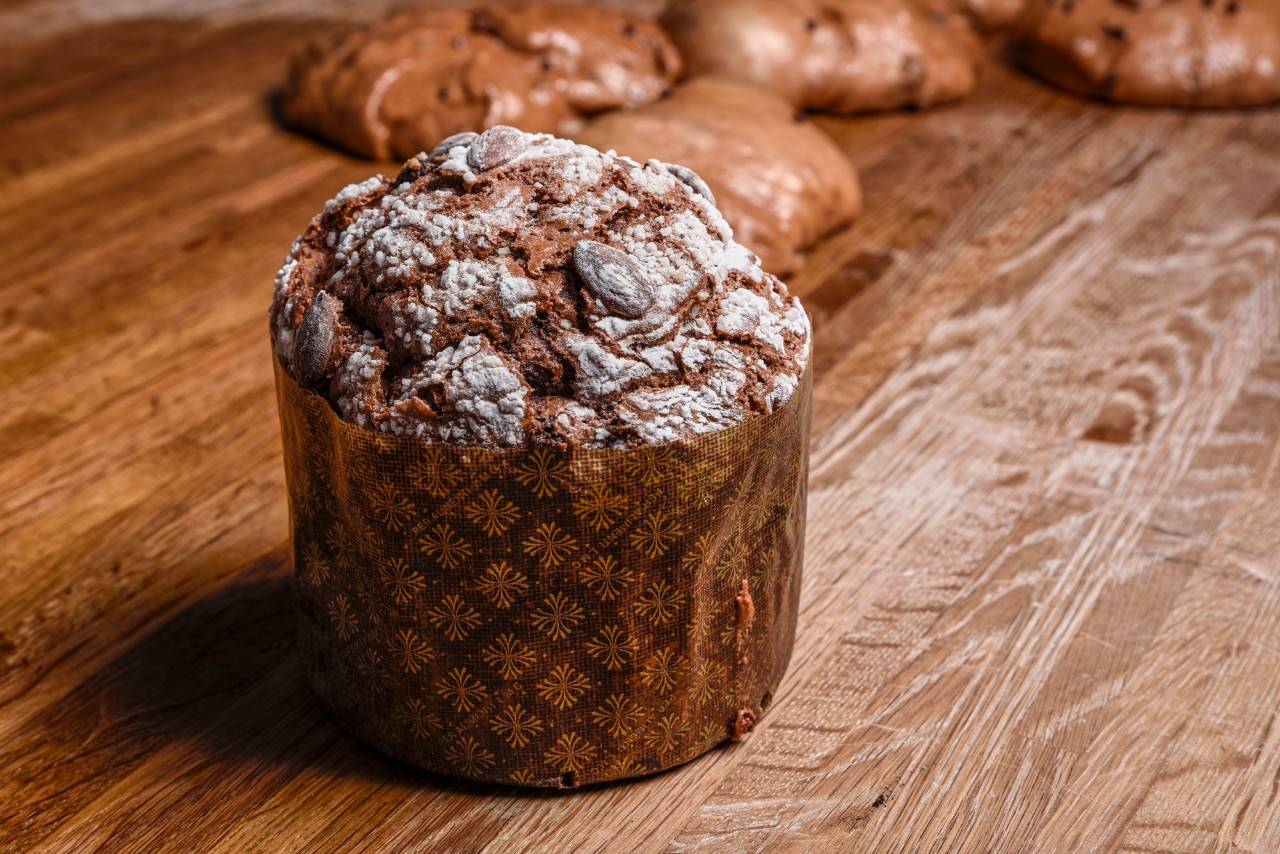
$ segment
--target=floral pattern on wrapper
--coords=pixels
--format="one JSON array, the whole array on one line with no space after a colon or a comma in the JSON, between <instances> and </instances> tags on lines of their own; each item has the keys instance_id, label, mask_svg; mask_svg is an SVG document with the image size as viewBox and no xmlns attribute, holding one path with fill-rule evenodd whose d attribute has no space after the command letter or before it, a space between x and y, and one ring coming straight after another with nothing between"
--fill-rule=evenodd
<instances>
[{"instance_id":1,"label":"floral pattern on wrapper","mask_svg":"<svg viewBox=\"0 0 1280 854\"><path fill-rule=\"evenodd\" d=\"M475 780L533 787L567 787L643 775L679 765L742 733L734 726L762 715L791 657L803 553L811 380L808 373L785 406L733 428L666 445L628 450L487 449L425 444L419 440L382 435L342 421L321 397L301 388L277 365L276 374L293 532L301 659L314 690L347 728L379 749L431 771Z\"/></svg>"}]
</instances>

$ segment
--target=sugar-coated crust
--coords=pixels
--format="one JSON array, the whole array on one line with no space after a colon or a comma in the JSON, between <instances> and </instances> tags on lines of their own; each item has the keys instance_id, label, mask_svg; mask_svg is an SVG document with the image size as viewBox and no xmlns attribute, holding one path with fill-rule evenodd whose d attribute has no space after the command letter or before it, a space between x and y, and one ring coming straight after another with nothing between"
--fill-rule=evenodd
<instances>
[{"instance_id":1,"label":"sugar-coated crust","mask_svg":"<svg viewBox=\"0 0 1280 854\"><path fill-rule=\"evenodd\" d=\"M772 410L791 397L807 361L811 326L801 304L738 243L714 203L686 171L655 161L644 164L562 139L498 126L481 135L461 134L409 161L395 179L376 177L348 187L327 203L295 244L277 277L270 324L276 353L293 378L326 396L344 419L375 430L456 444L504 447L541 444L618 448L662 443L726 428Z\"/></svg>"}]
</instances>

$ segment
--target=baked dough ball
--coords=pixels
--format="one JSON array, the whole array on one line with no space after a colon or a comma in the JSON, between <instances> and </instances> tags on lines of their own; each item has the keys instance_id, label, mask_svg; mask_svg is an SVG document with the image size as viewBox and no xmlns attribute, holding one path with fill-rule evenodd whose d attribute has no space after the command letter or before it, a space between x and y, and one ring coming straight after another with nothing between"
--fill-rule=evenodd
<instances>
[{"instance_id":1,"label":"baked dough ball","mask_svg":"<svg viewBox=\"0 0 1280 854\"><path fill-rule=\"evenodd\" d=\"M689 167L706 182L737 239L760 257L765 269L780 276L795 271L804 260L800 252L823 235L850 223L860 211L861 195L857 171L832 140L775 93L721 78L696 78L678 86L668 98L637 110L611 112L595 119L575 138L603 150L612 149L642 161L652 158Z\"/></svg>"},{"instance_id":2,"label":"baked dough ball","mask_svg":"<svg viewBox=\"0 0 1280 854\"><path fill-rule=\"evenodd\" d=\"M1280 100L1280 0L1033 0L1016 46L1016 56L1023 65L1045 79L1080 94L1118 102L1151 106L1232 107L1264 105Z\"/></svg>"},{"instance_id":3,"label":"baked dough ball","mask_svg":"<svg viewBox=\"0 0 1280 854\"><path fill-rule=\"evenodd\" d=\"M930 9L911 0L676 0L661 20L684 56L688 74L722 76L771 89L799 108L845 113L928 106L964 97L974 88L978 53L976 40L964 16Z\"/></svg>"},{"instance_id":4,"label":"baked dough ball","mask_svg":"<svg viewBox=\"0 0 1280 854\"><path fill-rule=\"evenodd\" d=\"M676 49L653 20L602 7L572 7L551 3L533 3L510 6L486 5L464 10L417 8L399 12L376 24L348 29L310 43L293 59L282 94L282 112L288 124L374 159L407 158L451 134L506 123L531 131L564 132L576 129L582 117L608 110L642 105L661 97L681 70Z\"/></svg>"}]
</instances>

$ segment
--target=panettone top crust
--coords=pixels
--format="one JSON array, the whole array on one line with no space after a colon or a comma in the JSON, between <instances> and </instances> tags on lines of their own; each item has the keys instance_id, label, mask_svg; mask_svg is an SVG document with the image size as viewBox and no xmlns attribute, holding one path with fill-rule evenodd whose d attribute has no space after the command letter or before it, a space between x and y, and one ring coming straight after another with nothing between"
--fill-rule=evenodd
<instances>
[{"instance_id":1,"label":"panettone top crust","mask_svg":"<svg viewBox=\"0 0 1280 854\"><path fill-rule=\"evenodd\" d=\"M344 189L324 206L295 244L277 277L271 325L276 354L295 379L326 396L344 419L379 431L462 445L513 447L529 444L623 447L663 443L728 427L780 406L795 390L809 354L810 325L802 306L733 236L705 186L690 170L653 161L645 164L558 138L497 126L480 135L460 134L409 161L393 180L378 176Z\"/></svg>"}]
</instances>

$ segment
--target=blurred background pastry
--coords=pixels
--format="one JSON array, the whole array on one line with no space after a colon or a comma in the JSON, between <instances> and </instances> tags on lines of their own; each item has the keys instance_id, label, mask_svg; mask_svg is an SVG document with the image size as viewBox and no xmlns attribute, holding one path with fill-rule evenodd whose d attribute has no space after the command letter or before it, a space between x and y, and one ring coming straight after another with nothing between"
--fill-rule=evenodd
<instances>
[{"instance_id":1,"label":"blurred background pastry","mask_svg":"<svg viewBox=\"0 0 1280 854\"><path fill-rule=\"evenodd\" d=\"M1152 106L1211 107L1259 106L1280 101L1280 3L1275 0L1198 0L1182 2L1159 0L1032 0L1017 41L1016 54L1022 65L1050 82L1081 94L1112 101Z\"/></svg>"},{"instance_id":2,"label":"blurred background pastry","mask_svg":"<svg viewBox=\"0 0 1280 854\"><path fill-rule=\"evenodd\" d=\"M978 44L965 17L916 4L915 0L675 0L661 20L682 53L689 75L719 75L773 89L798 108L843 113L930 106L968 96L976 83Z\"/></svg>"},{"instance_id":3,"label":"blurred background pastry","mask_svg":"<svg viewBox=\"0 0 1280 854\"><path fill-rule=\"evenodd\" d=\"M796 271L804 260L801 251L828 232L852 223L862 207L857 171L832 140L775 93L728 79L696 78L679 85L668 98L638 110L610 112L595 119L576 135L579 140L602 149L613 149L642 161L652 158L688 166L705 179L737 239L759 255L766 270L782 276Z\"/></svg>"},{"instance_id":4,"label":"blurred background pastry","mask_svg":"<svg viewBox=\"0 0 1280 854\"><path fill-rule=\"evenodd\" d=\"M292 61L281 97L281 111L288 124L374 159L407 158L453 133L507 123L532 132L566 132L576 127L576 119L611 109L638 106L659 98L680 71L680 59L670 41L650 18L603 7L538 3L513 6L483 5L463 9L420 7L405 9L377 23L342 30L308 44Z\"/></svg>"}]
</instances>

